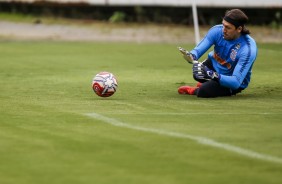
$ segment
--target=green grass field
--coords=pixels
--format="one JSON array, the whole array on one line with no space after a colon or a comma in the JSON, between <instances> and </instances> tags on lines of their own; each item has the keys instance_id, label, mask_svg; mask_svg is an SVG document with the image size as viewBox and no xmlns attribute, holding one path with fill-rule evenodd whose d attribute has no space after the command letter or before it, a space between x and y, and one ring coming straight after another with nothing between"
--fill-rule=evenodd
<instances>
[{"instance_id":1,"label":"green grass field","mask_svg":"<svg viewBox=\"0 0 282 184\"><path fill-rule=\"evenodd\" d=\"M173 44L96 43L70 42L17 42L1 41L0 46L1 58L0 77L0 184L7 184L119 184L239 184L265 184L282 183L282 64L282 44L259 44L259 55L253 69L252 81L248 89L236 96L211 99L201 99L194 96L178 95L177 88L184 84L195 85L191 73L191 66L184 61ZM95 95L91 88L92 76L101 71L109 71L115 74L119 83L118 91L111 98L101 98ZM181 45L188 49L192 49L192 45Z\"/></svg>"}]
</instances>

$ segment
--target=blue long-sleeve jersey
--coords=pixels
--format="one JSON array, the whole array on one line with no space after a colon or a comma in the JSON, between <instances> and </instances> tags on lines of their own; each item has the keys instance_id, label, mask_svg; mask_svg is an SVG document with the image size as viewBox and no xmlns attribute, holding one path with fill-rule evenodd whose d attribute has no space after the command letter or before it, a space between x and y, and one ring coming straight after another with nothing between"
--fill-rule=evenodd
<instances>
[{"instance_id":1,"label":"blue long-sleeve jersey","mask_svg":"<svg viewBox=\"0 0 282 184\"><path fill-rule=\"evenodd\" d=\"M250 81L252 71L252 67L257 55L257 47L255 42L253 38L248 35L242 35L238 38L234 40L225 40L223 37L223 25L216 25L209 30L207 34L195 48L190 53L194 54L197 60L212 46L214 45L214 50L209 53L208 57L212 62L214 68L221 76L219 81L221 85L232 89L233 90L240 88L246 88Z\"/></svg>"}]
</instances>

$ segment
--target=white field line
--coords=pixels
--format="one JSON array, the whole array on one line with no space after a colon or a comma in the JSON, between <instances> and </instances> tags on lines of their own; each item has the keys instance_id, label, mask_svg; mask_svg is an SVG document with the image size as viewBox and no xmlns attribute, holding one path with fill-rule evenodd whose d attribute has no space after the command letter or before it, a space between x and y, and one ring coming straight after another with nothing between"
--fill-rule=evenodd
<instances>
[{"instance_id":1,"label":"white field line","mask_svg":"<svg viewBox=\"0 0 282 184\"><path fill-rule=\"evenodd\" d=\"M211 139L205 137L186 134L168 131L159 129L142 127L141 126L137 126L125 123L112 118L107 117L96 113L88 113L84 115L86 115L90 117L104 122L108 124L110 124L114 126L126 128L134 130L146 132L153 133L161 135L173 137L185 139L189 139L197 142L201 144L222 149L242 155L252 158L282 164L282 158L277 157L269 155L263 154L253 151L242 148L228 144L224 143L221 143Z\"/></svg>"},{"instance_id":2,"label":"white field line","mask_svg":"<svg viewBox=\"0 0 282 184\"><path fill-rule=\"evenodd\" d=\"M270 113L266 112L262 113L243 113L245 112L239 113L241 112L235 113L230 112L232 113L216 112L195 112L173 113L152 112L144 113L130 113L124 112L126 113L120 112L122 113L110 113L108 114L127 115L282 115L282 113Z\"/></svg>"}]
</instances>

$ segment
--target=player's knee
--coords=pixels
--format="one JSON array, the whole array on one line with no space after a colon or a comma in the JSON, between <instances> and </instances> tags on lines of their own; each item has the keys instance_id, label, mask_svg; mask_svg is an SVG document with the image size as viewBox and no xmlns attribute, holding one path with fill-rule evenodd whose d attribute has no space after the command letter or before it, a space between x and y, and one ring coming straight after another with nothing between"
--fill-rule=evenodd
<instances>
[{"instance_id":1,"label":"player's knee","mask_svg":"<svg viewBox=\"0 0 282 184\"><path fill-rule=\"evenodd\" d=\"M217 97L216 94L211 93L211 91L210 91L206 88L199 88L197 92L197 97L206 98L210 98Z\"/></svg>"}]
</instances>

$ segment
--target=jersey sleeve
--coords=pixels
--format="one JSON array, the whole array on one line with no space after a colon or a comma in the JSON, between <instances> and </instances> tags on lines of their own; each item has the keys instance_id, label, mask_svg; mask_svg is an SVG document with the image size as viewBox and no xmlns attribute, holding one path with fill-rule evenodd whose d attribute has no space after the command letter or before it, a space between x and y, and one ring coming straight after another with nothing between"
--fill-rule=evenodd
<instances>
[{"instance_id":1,"label":"jersey sleeve","mask_svg":"<svg viewBox=\"0 0 282 184\"><path fill-rule=\"evenodd\" d=\"M194 49L190 51L196 58L197 61L212 45L214 45L216 39L217 39L219 28L221 32L221 30L222 29L217 26L215 26L211 28L206 35Z\"/></svg>"},{"instance_id":2,"label":"jersey sleeve","mask_svg":"<svg viewBox=\"0 0 282 184\"><path fill-rule=\"evenodd\" d=\"M238 62L234 69L234 70L231 76L223 75L221 75L220 81L219 81L221 85L233 89L231 90L235 90L239 88L239 87L243 87L243 88L247 86L247 84L244 85L243 83L246 78L247 74L252 71L251 70L252 66L255 60L257 55L257 50L255 42L254 44L248 43L240 54Z\"/></svg>"}]
</instances>

